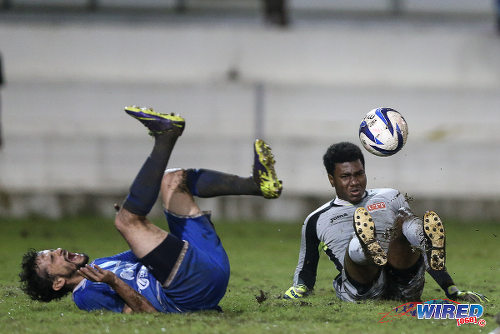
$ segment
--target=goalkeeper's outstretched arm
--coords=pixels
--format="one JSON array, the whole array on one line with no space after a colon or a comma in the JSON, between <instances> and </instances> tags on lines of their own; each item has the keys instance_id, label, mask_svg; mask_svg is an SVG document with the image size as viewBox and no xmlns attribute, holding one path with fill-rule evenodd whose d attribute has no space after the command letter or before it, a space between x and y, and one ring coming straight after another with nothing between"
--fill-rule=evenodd
<instances>
[{"instance_id":1,"label":"goalkeeper's outstretched arm","mask_svg":"<svg viewBox=\"0 0 500 334\"><path fill-rule=\"evenodd\" d=\"M317 268L319 260L319 249L320 241L317 236L316 227L317 219L311 219L308 217L305 221L302 228L301 241L298 264L295 271L293 285L284 294L283 298L288 299L297 299L305 296L313 290L316 280Z\"/></svg>"},{"instance_id":2,"label":"goalkeeper's outstretched arm","mask_svg":"<svg viewBox=\"0 0 500 334\"><path fill-rule=\"evenodd\" d=\"M485 303L489 301L487 297L479 293L472 291L463 291L458 288L449 274L446 269L438 271L430 268L426 270L430 275L443 290L448 298L457 301L464 301L472 303Z\"/></svg>"}]
</instances>

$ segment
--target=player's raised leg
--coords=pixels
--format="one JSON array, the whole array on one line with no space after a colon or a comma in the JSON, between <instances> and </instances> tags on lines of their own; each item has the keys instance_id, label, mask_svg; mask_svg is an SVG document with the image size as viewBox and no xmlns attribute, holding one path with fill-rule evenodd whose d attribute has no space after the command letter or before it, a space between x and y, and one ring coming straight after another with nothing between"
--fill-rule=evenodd
<instances>
[{"instance_id":1,"label":"player's raised leg","mask_svg":"<svg viewBox=\"0 0 500 334\"><path fill-rule=\"evenodd\" d=\"M165 212L171 233L181 240L187 240L205 252L213 255L217 262L221 263L223 267L228 268L227 257L216 234L210 219L210 214L202 211L194 200L194 196L201 197L210 197L228 195L255 195L267 198L278 198L281 192L282 184L278 179L274 167L275 161L269 146L263 140L256 140L254 144L254 157L253 176L243 177L213 170L201 169L167 169L163 178L161 192Z\"/></svg>"},{"instance_id":2,"label":"player's raised leg","mask_svg":"<svg viewBox=\"0 0 500 334\"><path fill-rule=\"evenodd\" d=\"M361 207L356 209L353 218L353 226L355 234L347 246L344 262L345 270L350 278L360 284L369 284L378 278L382 266L386 264L387 260L387 254L376 238L374 221L365 208Z\"/></svg>"},{"instance_id":3,"label":"player's raised leg","mask_svg":"<svg viewBox=\"0 0 500 334\"><path fill-rule=\"evenodd\" d=\"M187 181L190 170L186 170L178 168L167 169L164 174L161 186L161 196L164 209L178 216L196 216L202 214L202 211L196 203L192 194L187 185Z\"/></svg>"},{"instance_id":4,"label":"player's raised leg","mask_svg":"<svg viewBox=\"0 0 500 334\"><path fill-rule=\"evenodd\" d=\"M376 238L375 224L370 214L364 207L356 208L353 219L353 225L355 233L359 240L363 248L367 252L369 256L373 261L373 263L379 266L384 266L387 262L387 255L385 251L382 247L379 242Z\"/></svg>"},{"instance_id":5,"label":"player's raised leg","mask_svg":"<svg viewBox=\"0 0 500 334\"><path fill-rule=\"evenodd\" d=\"M425 242L423 231L423 227L422 220L412 213L410 209L406 207L402 207L397 211L396 218L392 226L388 252L388 262L394 270L405 270L412 267L419 262L422 256L421 251L423 250Z\"/></svg>"},{"instance_id":6,"label":"player's raised leg","mask_svg":"<svg viewBox=\"0 0 500 334\"><path fill-rule=\"evenodd\" d=\"M403 261L402 267L413 257L412 265L420 255L420 251L424 255L427 265L433 270L445 270L445 260L446 256L445 247L445 232L443 223L439 216L433 211L427 211L421 219L415 215L407 207L403 207L398 210L396 219L393 230L393 235L389 252L389 257L396 263Z\"/></svg>"},{"instance_id":7,"label":"player's raised leg","mask_svg":"<svg viewBox=\"0 0 500 334\"><path fill-rule=\"evenodd\" d=\"M200 209L190 191L186 186L188 175L187 171L182 169L171 169L166 171L162 182L161 195L165 209L165 213L171 234L180 240L184 240L202 252L197 255L204 258L203 262L209 261L219 269L223 271L218 274L224 283L229 277L229 260L220 240L211 221L211 213Z\"/></svg>"},{"instance_id":8,"label":"player's raised leg","mask_svg":"<svg viewBox=\"0 0 500 334\"><path fill-rule=\"evenodd\" d=\"M185 184L190 193L194 196L204 198L229 195L247 195L262 196L269 199L279 197L282 190L282 183L278 178L275 169L275 160L269 145L262 140L257 139L254 144L254 158L253 171L251 176L245 177L218 171L207 169L187 169L185 172Z\"/></svg>"},{"instance_id":9,"label":"player's raised leg","mask_svg":"<svg viewBox=\"0 0 500 334\"><path fill-rule=\"evenodd\" d=\"M136 256L140 258L151 252L156 247L167 237L168 233L148 221L146 217L157 200L164 171L166 167L171 153L178 138L182 133L185 123L181 116L156 113L150 108L142 108L134 106L124 108L127 113L138 120L147 127L154 138L154 145L151 153L144 163L132 184L129 193L115 219L115 226L125 239Z\"/></svg>"}]
</instances>

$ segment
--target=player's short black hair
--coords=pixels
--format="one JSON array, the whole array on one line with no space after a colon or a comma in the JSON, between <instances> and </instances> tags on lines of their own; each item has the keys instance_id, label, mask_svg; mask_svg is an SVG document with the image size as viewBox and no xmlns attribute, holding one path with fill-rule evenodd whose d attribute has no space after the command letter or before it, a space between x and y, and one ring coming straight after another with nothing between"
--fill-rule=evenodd
<instances>
[{"instance_id":1,"label":"player's short black hair","mask_svg":"<svg viewBox=\"0 0 500 334\"><path fill-rule=\"evenodd\" d=\"M38 253L33 249L29 249L23 256L21 267L22 270L19 275L20 278L21 288L32 300L36 300L44 302L49 302L61 298L71 291L71 289L66 287L56 291L52 288L53 278L47 275L47 277L42 277L37 271L38 266L37 261Z\"/></svg>"},{"instance_id":2,"label":"player's short black hair","mask_svg":"<svg viewBox=\"0 0 500 334\"><path fill-rule=\"evenodd\" d=\"M356 145L352 143L348 142L338 142L340 143L333 144L329 147L323 157L323 163L326 169L327 173L333 176L334 175L335 165L337 163L350 162L355 161L359 159L364 167L365 166L365 162L363 154L360 148Z\"/></svg>"}]
</instances>

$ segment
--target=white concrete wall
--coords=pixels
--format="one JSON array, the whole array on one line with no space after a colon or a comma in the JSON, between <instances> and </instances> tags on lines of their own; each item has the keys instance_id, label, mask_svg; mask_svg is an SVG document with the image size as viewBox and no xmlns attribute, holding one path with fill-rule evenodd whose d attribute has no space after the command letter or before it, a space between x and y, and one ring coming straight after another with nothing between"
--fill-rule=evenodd
<instances>
[{"instance_id":1,"label":"white concrete wall","mask_svg":"<svg viewBox=\"0 0 500 334\"><path fill-rule=\"evenodd\" d=\"M74 23L32 24L0 23L0 51L3 55L7 84L1 91L4 146L0 152L0 186L3 192L90 192L111 193L126 190L152 145L143 128L120 110L127 104L151 105L164 112L179 112L187 118L187 128L172 157L171 166L208 167L243 174L250 173L252 161L251 142L259 130L271 144L277 158L277 169L285 184L285 196L312 195L329 196L331 192L320 159L329 144L342 140L357 142L358 125L364 114L373 107L388 106L400 110L409 123L410 137L402 152L390 158L366 157L370 187L391 186L418 197L499 198L500 178L495 175L500 159L495 153L500 139L500 42L490 23L449 24L390 22L377 21L298 24L285 31L246 24L231 26L222 23L199 25ZM255 86L257 82L265 84L263 129L255 129ZM237 73L237 80L227 80L229 72Z\"/></svg>"},{"instance_id":2,"label":"white concrete wall","mask_svg":"<svg viewBox=\"0 0 500 334\"><path fill-rule=\"evenodd\" d=\"M354 87L370 85L378 87L392 87L497 88L500 83L498 60L499 47L493 24L470 24L459 22L440 25L431 22L407 23L397 21L359 21L292 26L289 30L273 29L250 25L207 24L203 25L132 24L66 23L21 25L0 23L0 41L5 60L7 78L11 82L75 82L140 83L209 84L224 81L230 69L237 69L243 82L263 81L283 85L306 85L315 84Z\"/></svg>"}]
</instances>

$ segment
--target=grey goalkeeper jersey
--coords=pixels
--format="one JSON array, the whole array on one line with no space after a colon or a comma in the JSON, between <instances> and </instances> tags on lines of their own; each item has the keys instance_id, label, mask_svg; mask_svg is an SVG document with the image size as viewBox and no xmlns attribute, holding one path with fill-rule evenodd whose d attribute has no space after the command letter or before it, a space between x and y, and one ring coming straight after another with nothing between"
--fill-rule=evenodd
<instances>
[{"instance_id":1,"label":"grey goalkeeper jersey","mask_svg":"<svg viewBox=\"0 0 500 334\"><path fill-rule=\"evenodd\" d=\"M365 207L372 216L375 224L377 238L383 248L387 251L392 227L398 210L402 207L409 207L405 197L398 190L387 188L367 190L365 196L361 202L355 205L337 198L325 204L311 213L305 220L302 229L301 243L298 263L294 277L294 285L305 284L309 289L313 289L316 281L316 276L319 257L319 246L321 242L325 245L323 249L340 272L343 268L346 250L351 239L354 235L353 224L353 215L357 207Z\"/></svg>"}]
</instances>

